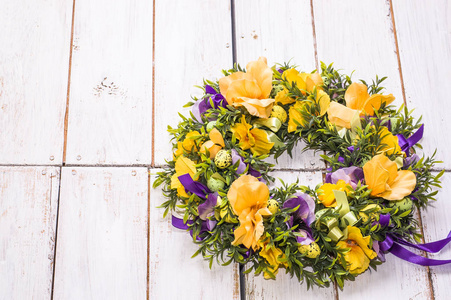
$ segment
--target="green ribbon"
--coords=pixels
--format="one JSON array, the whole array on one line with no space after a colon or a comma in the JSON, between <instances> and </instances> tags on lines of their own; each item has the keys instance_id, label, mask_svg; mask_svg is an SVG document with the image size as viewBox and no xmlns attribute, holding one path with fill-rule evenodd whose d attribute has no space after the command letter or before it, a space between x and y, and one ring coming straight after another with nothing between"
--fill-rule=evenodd
<instances>
[{"instance_id":1,"label":"green ribbon","mask_svg":"<svg viewBox=\"0 0 451 300\"><path fill-rule=\"evenodd\" d=\"M277 132L280 128L282 124L281 122L278 118L272 117L271 118L265 119L259 119L253 123L254 127L258 128L262 127L266 127L272 131L275 132Z\"/></svg>"},{"instance_id":2,"label":"green ribbon","mask_svg":"<svg viewBox=\"0 0 451 300\"><path fill-rule=\"evenodd\" d=\"M280 148L285 146L285 144L281 141L279 137L272 132L270 131L265 130L266 134L267 132L268 139L269 141L274 143L274 147L276 148Z\"/></svg>"},{"instance_id":3,"label":"green ribbon","mask_svg":"<svg viewBox=\"0 0 451 300\"><path fill-rule=\"evenodd\" d=\"M350 211L349 204L346 193L343 191L333 190L334 195L337 203L337 209L339 213L341 221L341 226L345 228L348 226L352 226L358 222L358 220L354 213L355 212Z\"/></svg>"},{"instance_id":4,"label":"green ribbon","mask_svg":"<svg viewBox=\"0 0 451 300\"><path fill-rule=\"evenodd\" d=\"M327 235L330 238L335 242L337 242L343 238L344 238L344 234L343 233L338 226L338 219L334 217L327 217L329 218L324 218L321 223L321 225L325 226L329 232ZM316 214L317 218L318 218L328 210L324 209L319 211Z\"/></svg>"}]
</instances>

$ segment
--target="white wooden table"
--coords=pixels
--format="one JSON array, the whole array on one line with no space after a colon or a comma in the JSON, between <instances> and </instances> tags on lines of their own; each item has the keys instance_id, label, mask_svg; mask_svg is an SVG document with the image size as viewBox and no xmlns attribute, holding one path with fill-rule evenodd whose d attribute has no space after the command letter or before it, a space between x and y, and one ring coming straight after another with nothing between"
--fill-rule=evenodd
<instances>
[{"instance_id":1,"label":"white wooden table","mask_svg":"<svg viewBox=\"0 0 451 300\"><path fill-rule=\"evenodd\" d=\"M421 214L426 242L445 237L451 228L451 156L449 150L451 103L449 93L451 81L451 4L447 1L399 0L345 1L305 0L264 1L254 0L133 0L127 1L105 0L0 0L0 299L240 299L238 266L208 268L208 263L199 258L189 259L196 248L186 233L173 228L157 207L163 200L161 191L151 189L154 174L171 155L167 125L177 125L176 111L197 92L194 86L204 78L219 78L221 69L231 67L234 60L242 64L265 55L271 63L291 60L307 71L314 69L320 61L331 63L349 73L355 69L354 79L372 79L376 74L389 76L386 86L396 97L398 105L404 103L425 121L426 131L422 144L429 155L437 148L437 157L446 162L439 167L447 169L437 203ZM418 267L388 255L388 262L380 267L378 272L366 273L340 291L335 288L309 290L281 272L275 282L247 275L245 299L450 299L451 266L428 268ZM314 154L297 151L293 160L286 157L279 162L277 175L290 182L299 177L304 184L317 185L324 166ZM435 258L451 258L449 247Z\"/></svg>"}]
</instances>

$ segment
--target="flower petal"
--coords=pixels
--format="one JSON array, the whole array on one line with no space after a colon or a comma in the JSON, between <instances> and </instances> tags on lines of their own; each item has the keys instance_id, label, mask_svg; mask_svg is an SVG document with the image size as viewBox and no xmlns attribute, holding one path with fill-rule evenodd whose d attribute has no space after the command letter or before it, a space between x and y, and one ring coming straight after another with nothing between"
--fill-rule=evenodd
<instances>
[{"instance_id":1,"label":"flower petal","mask_svg":"<svg viewBox=\"0 0 451 300\"><path fill-rule=\"evenodd\" d=\"M273 105L275 100L273 99L257 99L250 97L240 97L234 100L236 101L233 104L234 107L244 106L250 114L258 117L267 119L270 116Z\"/></svg>"},{"instance_id":2,"label":"flower petal","mask_svg":"<svg viewBox=\"0 0 451 300\"><path fill-rule=\"evenodd\" d=\"M242 72L236 72L232 74L223 78L219 79L219 85L221 94L225 97L229 88L229 87L234 81L244 79L253 80L252 75ZM227 101L230 105L234 102L231 102L232 98L230 100L226 98Z\"/></svg>"},{"instance_id":3,"label":"flower petal","mask_svg":"<svg viewBox=\"0 0 451 300\"><path fill-rule=\"evenodd\" d=\"M416 176L412 171L408 170L402 170L397 172L397 176L395 180L390 184L390 190L385 191L385 192L379 195L386 200L400 200L409 195L410 195L415 188L416 184Z\"/></svg>"},{"instance_id":4,"label":"flower petal","mask_svg":"<svg viewBox=\"0 0 451 300\"><path fill-rule=\"evenodd\" d=\"M364 103L361 109L362 110L367 114L371 116L373 116L375 111L379 110L383 102L387 105L391 103L395 100L395 98L392 94L386 95L376 94L371 96L364 102Z\"/></svg>"},{"instance_id":5,"label":"flower petal","mask_svg":"<svg viewBox=\"0 0 451 300\"><path fill-rule=\"evenodd\" d=\"M359 114L359 111L357 110L352 109L345 106L336 102L331 102L329 107L327 111L328 115L328 118L331 123L337 126L349 129L351 128L351 123L356 114Z\"/></svg>"},{"instance_id":6,"label":"flower petal","mask_svg":"<svg viewBox=\"0 0 451 300\"><path fill-rule=\"evenodd\" d=\"M272 77L273 73L272 69L268 67L266 58L260 57L257 61L249 62L246 67L247 73L252 75L252 76L256 81L261 90L261 98L263 99L268 98L272 89Z\"/></svg>"},{"instance_id":7,"label":"flower petal","mask_svg":"<svg viewBox=\"0 0 451 300\"><path fill-rule=\"evenodd\" d=\"M214 142L214 143L223 147L225 147L224 139L223 138L221 133L215 128L213 128L210 132L209 134L210 140Z\"/></svg>"},{"instance_id":8,"label":"flower petal","mask_svg":"<svg viewBox=\"0 0 451 300\"><path fill-rule=\"evenodd\" d=\"M366 85L361 83L352 83L348 88L345 93L345 97L346 105L349 108L361 111L364 107L365 101L370 97L368 93L368 89Z\"/></svg>"}]
</instances>

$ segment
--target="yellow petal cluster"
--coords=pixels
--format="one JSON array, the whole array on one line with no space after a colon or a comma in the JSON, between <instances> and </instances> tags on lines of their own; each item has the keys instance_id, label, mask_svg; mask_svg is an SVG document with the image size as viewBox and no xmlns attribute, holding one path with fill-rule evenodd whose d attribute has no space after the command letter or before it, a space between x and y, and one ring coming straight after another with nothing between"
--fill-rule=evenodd
<instances>
[{"instance_id":1,"label":"yellow petal cluster","mask_svg":"<svg viewBox=\"0 0 451 300\"><path fill-rule=\"evenodd\" d=\"M185 197L189 197L189 196L186 192L184 187L179 180L178 177L185 174L190 174L194 181L195 179L196 181L195 175L197 171L196 172L195 162L183 156L179 156L176 160L175 165L175 169L176 173L171 177L171 189L177 189L177 192L179 196Z\"/></svg>"},{"instance_id":2,"label":"yellow petal cluster","mask_svg":"<svg viewBox=\"0 0 451 300\"><path fill-rule=\"evenodd\" d=\"M281 77L288 82L290 86L294 83L301 91L305 95L305 91L311 93L316 85L318 91L323 83L321 76L317 73L309 74L311 73L299 73L296 69L292 68L284 71ZM275 98L276 103L280 103L283 105L295 102L295 99L288 96L288 90L285 88L277 94Z\"/></svg>"},{"instance_id":3,"label":"yellow petal cluster","mask_svg":"<svg viewBox=\"0 0 451 300\"><path fill-rule=\"evenodd\" d=\"M214 128L210 131L209 136L210 140L209 140L202 145L200 152L205 153L208 149L210 156L210 158L214 158L219 150L226 146L225 145L224 140L221 133L215 128Z\"/></svg>"},{"instance_id":4,"label":"yellow petal cluster","mask_svg":"<svg viewBox=\"0 0 451 300\"><path fill-rule=\"evenodd\" d=\"M319 105L320 111L315 115L319 116L323 116L327 111L331 103L330 98L328 94L321 90L317 90L316 95L311 95L306 99L309 101L296 101L296 103L290 107L289 112L288 132L292 132L296 130L298 126L298 124L303 127L307 125L308 120L305 119L303 113L306 113L311 107L311 105Z\"/></svg>"},{"instance_id":5,"label":"yellow petal cluster","mask_svg":"<svg viewBox=\"0 0 451 300\"><path fill-rule=\"evenodd\" d=\"M236 72L219 80L220 93L225 97L228 104L237 107L244 106L251 115L257 116L263 118L269 118L274 101L274 99L268 99L272 88L272 79L273 71L268 67L266 58L260 57L257 61L249 62L246 67L246 73L242 72Z\"/></svg>"},{"instance_id":6,"label":"yellow petal cluster","mask_svg":"<svg viewBox=\"0 0 451 300\"><path fill-rule=\"evenodd\" d=\"M356 275L362 273L369 267L369 263L371 259L373 259L378 255L370 247L370 236L363 237L361 232L359 228L351 226L348 226L347 228L348 234L348 238L344 241L339 241L336 246L341 249L349 249L349 251L343 254L342 254L347 264L346 269L352 274Z\"/></svg>"},{"instance_id":7,"label":"yellow petal cluster","mask_svg":"<svg viewBox=\"0 0 451 300\"><path fill-rule=\"evenodd\" d=\"M252 125L248 124L245 119L245 116L243 115L240 123L236 123L231 129L232 132L236 138L240 141L239 146L244 150L250 149L253 154L258 156L268 154L274 144L268 140L268 134L263 130L256 128L251 129Z\"/></svg>"},{"instance_id":8,"label":"yellow petal cluster","mask_svg":"<svg viewBox=\"0 0 451 300\"><path fill-rule=\"evenodd\" d=\"M333 192L334 190L343 191L348 191L346 182L343 180L337 180L339 181L335 184L329 183L324 184L319 188L318 193L319 193L318 198L324 206L329 207L336 207L337 203L336 202L335 196Z\"/></svg>"},{"instance_id":9,"label":"yellow petal cluster","mask_svg":"<svg viewBox=\"0 0 451 300\"><path fill-rule=\"evenodd\" d=\"M196 137L200 137L202 135L197 131L191 131L186 135L184 140L181 142L177 142L177 149L174 153L174 159L178 157L184 153L185 152L189 153L192 151L198 151L198 147L199 147Z\"/></svg>"},{"instance_id":10,"label":"yellow petal cluster","mask_svg":"<svg viewBox=\"0 0 451 300\"><path fill-rule=\"evenodd\" d=\"M373 116L383 103L388 104L392 103L395 98L392 94L386 95L376 94L369 96L367 85L360 83L352 83L346 91L345 96L346 106L338 103L331 104L328 113L329 121L337 126L347 128L351 128L351 122L357 112L360 115L368 115Z\"/></svg>"},{"instance_id":11,"label":"yellow petal cluster","mask_svg":"<svg viewBox=\"0 0 451 300\"><path fill-rule=\"evenodd\" d=\"M273 273L274 276L277 275L279 266L282 265L287 266L287 262L280 262L279 259L283 259L285 258L285 254L278 248L269 245L269 242L267 238L265 241L259 240L259 244L261 248L259 255L264 258L270 266L268 268L271 273ZM272 278L270 274L266 272L264 272L264 278L266 279L270 279Z\"/></svg>"},{"instance_id":12,"label":"yellow petal cluster","mask_svg":"<svg viewBox=\"0 0 451 300\"><path fill-rule=\"evenodd\" d=\"M398 170L396 163L391 160L383 154L379 154L375 156L363 166L365 181L371 191L371 195L375 197L380 197L389 200L400 200L412 193L416 185L416 176L411 170Z\"/></svg>"},{"instance_id":13,"label":"yellow petal cluster","mask_svg":"<svg viewBox=\"0 0 451 300\"><path fill-rule=\"evenodd\" d=\"M227 197L235 214L239 217L240 225L234 232L235 238L232 244L237 245L243 244L247 248L258 249L260 246L258 242L264 231L263 216L271 215L271 213L267 207L267 203L269 198L269 190L266 184L260 182L257 178L250 175L243 175L233 182L228 192Z\"/></svg>"},{"instance_id":14,"label":"yellow petal cluster","mask_svg":"<svg viewBox=\"0 0 451 300\"><path fill-rule=\"evenodd\" d=\"M386 145L385 146L380 153L385 153L388 155L397 154L401 154L402 151L398 143L398 137L393 135L388 129L387 127L383 126L382 125L378 133L381 138L381 143Z\"/></svg>"}]
</instances>

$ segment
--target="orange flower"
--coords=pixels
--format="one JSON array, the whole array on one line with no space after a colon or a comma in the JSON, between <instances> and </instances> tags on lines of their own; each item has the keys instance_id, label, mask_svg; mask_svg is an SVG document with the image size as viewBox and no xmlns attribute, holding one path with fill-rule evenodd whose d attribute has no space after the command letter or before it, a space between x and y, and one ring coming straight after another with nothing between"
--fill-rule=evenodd
<instances>
[{"instance_id":1,"label":"orange flower","mask_svg":"<svg viewBox=\"0 0 451 300\"><path fill-rule=\"evenodd\" d=\"M329 207L336 207L337 203L336 202L335 196L333 192L334 190L343 191L347 191L346 185L347 186L346 182L343 180L337 180L339 181L335 184L329 183L324 184L320 187L318 191L319 193L318 198L324 206Z\"/></svg>"},{"instance_id":2,"label":"orange flower","mask_svg":"<svg viewBox=\"0 0 451 300\"><path fill-rule=\"evenodd\" d=\"M245 121L245 116L243 115L240 123L236 123L231 129L234 136L240 141L239 146L244 150L250 149L253 154L258 156L263 155L269 153L274 144L268 140L268 136L265 131L257 128L251 130L249 129L253 127Z\"/></svg>"},{"instance_id":3,"label":"orange flower","mask_svg":"<svg viewBox=\"0 0 451 300\"><path fill-rule=\"evenodd\" d=\"M368 115L373 116L375 111L379 109L383 103L388 104L392 103L395 99L392 94L387 95L375 94L370 96L367 90L368 90L367 86L361 83L352 83L348 88L345 95L346 106L335 102L331 104L328 113L329 121L337 126L349 129L351 128L351 124L356 115Z\"/></svg>"},{"instance_id":4,"label":"orange flower","mask_svg":"<svg viewBox=\"0 0 451 300\"><path fill-rule=\"evenodd\" d=\"M363 166L365 181L371 191L371 195L375 197L380 197L389 200L400 200L411 194L416 185L416 176L411 170L404 170L398 171L397 164L381 153L380 154L375 156Z\"/></svg>"},{"instance_id":5,"label":"orange flower","mask_svg":"<svg viewBox=\"0 0 451 300\"><path fill-rule=\"evenodd\" d=\"M186 192L184 187L179 180L178 177L185 174L190 174L193 179L193 180L197 180L194 177L197 172L196 170L195 163L191 160L190 159L183 156L179 156L176 161L175 164L175 169L176 173L171 177L171 189L177 189L177 192L179 196L185 197L189 197L189 196Z\"/></svg>"},{"instance_id":6,"label":"orange flower","mask_svg":"<svg viewBox=\"0 0 451 300\"><path fill-rule=\"evenodd\" d=\"M296 69L292 68L284 71L282 75L282 78L287 81L290 87L294 82L304 95L306 94L305 91L311 93L316 85L318 90L323 83L321 76L317 73L309 74L311 73L299 73ZM277 94L275 98L276 103L280 103L284 105L291 103L295 101L295 99L288 97L288 90L285 88Z\"/></svg>"},{"instance_id":7,"label":"orange flower","mask_svg":"<svg viewBox=\"0 0 451 300\"><path fill-rule=\"evenodd\" d=\"M260 247L258 241L264 232L263 217L264 216L272 215L267 207L267 203L269 198L269 190L266 184L260 182L257 178L250 175L243 175L233 182L228 192L227 197L232 207L234 212L238 217L241 225L234 231L235 239L231 244L236 245L242 244L247 248L251 247L255 250Z\"/></svg>"},{"instance_id":8,"label":"orange flower","mask_svg":"<svg viewBox=\"0 0 451 300\"><path fill-rule=\"evenodd\" d=\"M202 145L200 152L205 154L207 149L208 150L210 154L210 158L214 158L219 150L221 150L224 146L225 148L224 140L220 132L215 128L214 128L210 131L209 135L210 139Z\"/></svg>"},{"instance_id":9,"label":"orange flower","mask_svg":"<svg viewBox=\"0 0 451 300\"><path fill-rule=\"evenodd\" d=\"M198 149L199 143L198 145L197 139L202 136L201 135L198 131L192 131L187 134L186 133L185 139L181 142L177 142L177 149L174 153L174 158L176 158L183 154L185 152L197 151Z\"/></svg>"},{"instance_id":10,"label":"orange flower","mask_svg":"<svg viewBox=\"0 0 451 300\"><path fill-rule=\"evenodd\" d=\"M269 118L274 101L274 99L269 99L269 96L272 89L272 77L273 71L267 65L266 58L261 57L256 61L251 62L246 65L247 72L236 72L219 80L220 93L226 98L228 104L236 107L243 106L247 109L250 114L256 116L263 118Z\"/></svg>"},{"instance_id":11,"label":"orange flower","mask_svg":"<svg viewBox=\"0 0 451 300\"><path fill-rule=\"evenodd\" d=\"M373 259L378 255L369 247L370 243L370 236L363 237L361 232L359 228L351 226L348 226L348 238L344 241L339 241L336 246L341 249L349 249L349 251L342 254L344 258L347 263L346 268L350 273L356 275L362 273L369 267L369 263L371 259Z\"/></svg>"}]
</instances>

